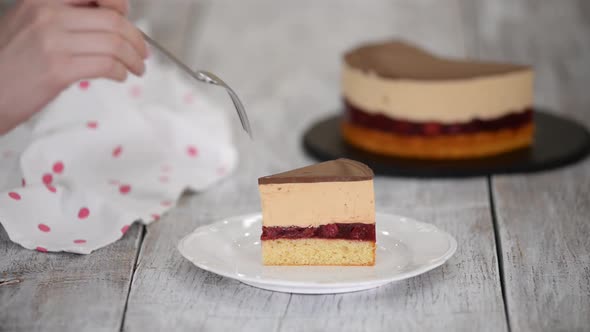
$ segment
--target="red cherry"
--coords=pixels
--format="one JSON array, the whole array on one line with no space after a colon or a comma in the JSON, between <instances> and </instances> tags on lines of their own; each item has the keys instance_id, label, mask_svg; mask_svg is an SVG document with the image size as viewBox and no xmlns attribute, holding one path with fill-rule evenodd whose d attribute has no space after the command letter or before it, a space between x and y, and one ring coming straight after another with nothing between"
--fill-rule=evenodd
<instances>
[{"instance_id":1,"label":"red cherry","mask_svg":"<svg viewBox=\"0 0 590 332\"><path fill-rule=\"evenodd\" d=\"M428 123L424 125L423 126L423 130L424 134L429 135L433 135L431 136L437 135L441 133L441 125L440 125L436 123Z\"/></svg>"},{"instance_id":2,"label":"red cherry","mask_svg":"<svg viewBox=\"0 0 590 332\"><path fill-rule=\"evenodd\" d=\"M327 224L329 225L324 225L320 227L319 231L321 236L327 238L333 238L337 236L339 231L338 225L334 224Z\"/></svg>"},{"instance_id":3,"label":"red cherry","mask_svg":"<svg viewBox=\"0 0 590 332\"><path fill-rule=\"evenodd\" d=\"M367 236L367 230L365 227L359 226L354 226L351 231L350 236L351 239L361 240L366 238Z\"/></svg>"},{"instance_id":4,"label":"red cherry","mask_svg":"<svg viewBox=\"0 0 590 332\"><path fill-rule=\"evenodd\" d=\"M396 121L393 125L393 131L400 134L407 134L405 135L412 133L412 131L413 127L411 123L403 121Z\"/></svg>"},{"instance_id":5,"label":"red cherry","mask_svg":"<svg viewBox=\"0 0 590 332\"><path fill-rule=\"evenodd\" d=\"M448 132L454 134L460 133L464 130L463 129L461 125L450 125L448 128Z\"/></svg>"},{"instance_id":6,"label":"red cherry","mask_svg":"<svg viewBox=\"0 0 590 332\"><path fill-rule=\"evenodd\" d=\"M315 228L311 227L306 227L308 228L304 228L301 234L301 237L304 238L310 238L314 237L315 233Z\"/></svg>"}]
</instances>

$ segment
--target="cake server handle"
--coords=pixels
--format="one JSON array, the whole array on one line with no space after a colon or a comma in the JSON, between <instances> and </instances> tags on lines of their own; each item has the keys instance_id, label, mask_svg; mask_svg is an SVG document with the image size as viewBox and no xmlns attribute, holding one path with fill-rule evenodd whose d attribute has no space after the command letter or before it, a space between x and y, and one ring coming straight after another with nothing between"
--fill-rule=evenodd
<instances>
[{"instance_id":1,"label":"cake server handle","mask_svg":"<svg viewBox=\"0 0 590 332\"><path fill-rule=\"evenodd\" d=\"M239 117L242 127L247 133L252 140L253 137L251 126L247 114L243 105L235 91L221 79L214 74L209 72L200 70L198 71L194 71L181 61L176 58L175 56L142 31L141 32L144 38L149 44L158 50L179 67L186 73L198 81L220 86L226 89L233 103Z\"/></svg>"}]
</instances>

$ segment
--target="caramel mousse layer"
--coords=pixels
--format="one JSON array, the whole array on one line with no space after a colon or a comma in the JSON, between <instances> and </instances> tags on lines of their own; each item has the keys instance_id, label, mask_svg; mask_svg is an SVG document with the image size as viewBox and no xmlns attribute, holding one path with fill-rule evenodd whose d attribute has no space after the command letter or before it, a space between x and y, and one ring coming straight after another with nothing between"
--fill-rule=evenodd
<instances>
[{"instance_id":1,"label":"caramel mousse layer","mask_svg":"<svg viewBox=\"0 0 590 332\"><path fill-rule=\"evenodd\" d=\"M301 183L272 183L259 185L263 216L263 227L278 226L286 227L290 226L311 227L317 227L324 224L367 223L374 224L375 218L374 189L372 180L359 180L361 181Z\"/></svg>"},{"instance_id":2,"label":"caramel mousse layer","mask_svg":"<svg viewBox=\"0 0 590 332\"><path fill-rule=\"evenodd\" d=\"M498 118L485 120L475 119L468 122L460 123L416 122L406 121L402 119L396 119L380 114L369 113L356 107L345 100L345 119L351 123L368 128L403 135L428 136L447 135L468 134L480 132L491 132L506 129L518 129L533 122L533 113L532 109L527 109L517 112L507 114Z\"/></svg>"},{"instance_id":3,"label":"caramel mousse layer","mask_svg":"<svg viewBox=\"0 0 590 332\"><path fill-rule=\"evenodd\" d=\"M516 110L523 110L531 107L533 100L533 71L528 67L515 65L454 60L437 57L411 45L399 42L391 42L383 44L368 45L351 51L346 54L342 68L342 91L344 96L350 103L367 112L415 122L435 122L448 124L466 122L476 119L484 120L498 118Z\"/></svg>"},{"instance_id":4,"label":"caramel mousse layer","mask_svg":"<svg viewBox=\"0 0 590 332\"><path fill-rule=\"evenodd\" d=\"M376 241L375 224L357 223L334 223L319 226L317 227L299 227L295 226L285 227L263 227L263 231L261 236L261 240L292 239L317 238L324 239L343 239L363 241Z\"/></svg>"}]
</instances>

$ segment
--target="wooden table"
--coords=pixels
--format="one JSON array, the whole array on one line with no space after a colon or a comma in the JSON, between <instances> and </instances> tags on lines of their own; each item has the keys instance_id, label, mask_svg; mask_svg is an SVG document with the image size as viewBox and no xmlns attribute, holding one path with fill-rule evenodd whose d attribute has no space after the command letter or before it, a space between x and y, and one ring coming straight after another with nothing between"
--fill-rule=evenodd
<instances>
[{"instance_id":1,"label":"wooden table","mask_svg":"<svg viewBox=\"0 0 590 332\"><path fill-rule=\"evenodd\" d=\"M310 163L300 144L301 133L313 122L335 111L339 105L339 63L342 52L362 41L400 36L447 55L531 63L536 69L536 103L590 125L590 3L586 0L449 0L397 1L311 0L283 1L263 0L159 1L135 0L133 17L147 17L153 24L153 35L191 65L218 72L239 91L248 109L257 139L252 144L236 129L241 158L239 170L215 189L183 197L179 206L148 227L135 226L121 240L90 255L42 254L24 249L10 242L2 230L0 237L0 331L81 331L90 330L113 331L183 330L206 331L344 331L444 330L479 331L590 331L590 160L559 170L531 175L498 176L460 180L422 180L378 177L376 181L377 209L429 221L455 235L460 246L455 256L442 267L418 277L365 292L319 296L291 295L261 290L197 269L175 250L178 240L196 227L216 219L259 210L256 177Z\"/></svg>"}]
</instances>

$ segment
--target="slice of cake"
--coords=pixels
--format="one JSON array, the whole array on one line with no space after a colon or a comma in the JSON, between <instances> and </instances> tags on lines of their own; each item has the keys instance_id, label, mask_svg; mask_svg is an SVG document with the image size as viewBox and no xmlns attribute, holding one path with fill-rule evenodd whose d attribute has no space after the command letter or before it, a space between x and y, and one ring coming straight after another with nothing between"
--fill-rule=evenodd
<instances>
[{"instance_id":1,"label":"slice of cake","mask_svg":"<svg viewBox=\"0 0 590 332\"><path fill-rule=\"evenodd\" d=\"M383 155L432 159L467 158L493 155L528 146L533 142L533 73L530 67L509 64L456 60L437 57L409 44L394 41L363 46L345 54L343 63L342 86L345 108L345 119L342 125L343 136L348 143L359 148Z\"/></svg>"},{"instance_id":2,"label":"slice of cake","mask_svg":"<svg viewBox=\"0 0 590 332\"><path fill-rule=\"evenodd\" d=\"M267 265L375 265L375 214L373 180L374 175L371 169L362 163L346 159L339 159L309 166L274 175L263 177L258 180L262 206L263 226L261 238L263 263Z\"/></svg>"}]
</instances>

